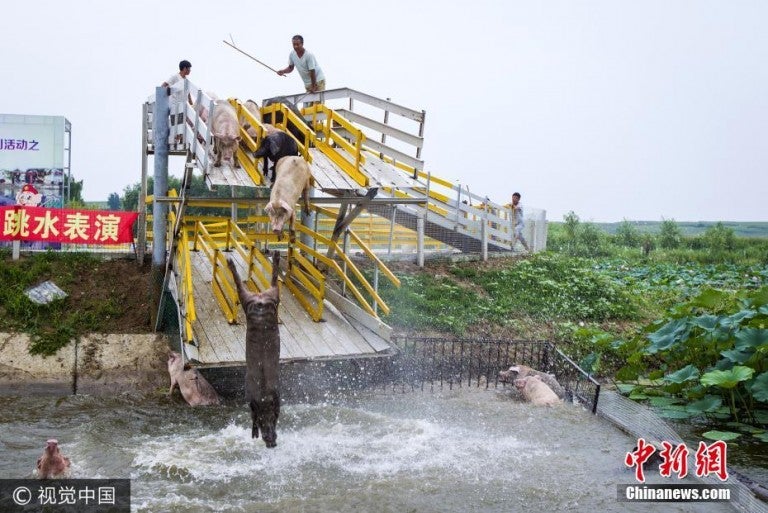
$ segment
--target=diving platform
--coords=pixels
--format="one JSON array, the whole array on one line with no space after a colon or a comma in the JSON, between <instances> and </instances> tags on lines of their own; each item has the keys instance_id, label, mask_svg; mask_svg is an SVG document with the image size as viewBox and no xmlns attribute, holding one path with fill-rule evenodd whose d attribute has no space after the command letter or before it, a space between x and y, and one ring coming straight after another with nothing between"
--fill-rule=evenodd
<instances>
[{"instance_id":1,"label":"diving platform","mask_svg":"<svg viewBox=\"0 0 768 513\"><path fill-rule=\"evenodd\" d=\"M281 342L280 360L284 362L331 360L356 357L390 356L394 351L388 341L391 329L379 321L365 324L343 313L327 299L321 322L315 322L284 284L285 277L284 272L280 285L279 329ZM185 356L201 367L240 366L245 362L245 348L246 324L242 307L238 308L236 323L229 323L223 315L212 290L213 275L211 265L204 252L192 251L190 255L193 290L196 318L192 323L194 337L191 343L184 343ZM169 283L172 296L179 305L180 275L176 275ZM235 262L241 276L246 276L246 265L235 251L228 254ZM184 316L183 302L181 310Z\"/></svg>"},{"instance_id":2,"label":"diving platform","mask_svg":"<svg viewBox=\"0 0 768 513\"><path fill-rule=\"evenodd\" d=\"M399 287L399 280L374 252L386 242L391 250L396 233L409 232L422 255L425 239L465 253L513 252L514 214L508 207L495 204L461 186L426 172L420 154L423 144L424 113L348 89L264 100L258 112L250 111L237 99L225 100L235 109L240 125L240 141L234 157L239 166L213 166L211 113L221 104L185 80L185 85L195 103L179 106L185 121L169 128L168 155L186 155L182 191L155 200L170 203L167 284L179 318L180 343L185 359L204 370L245 365L246 323L225 259L232 258L249 288L255 292L267 288L272 265L264 256L273 250L281 252L279 326L281 342L281 362L323 362L389 356L398 351L390 341L391 329L379 318L390 310L377 291L380 276ZM300 155L309 163L312 175L311 216L297 218L288 229L287 242L271 232L270 221L264 212L269 184L263 171L264 160L252 157L271 125L289 134L297 143ZM254 190L253 196L187 197L192 174L200 173L209 187L243 187ZM144 137L145 156L156 154L152 128L155 103L145 103ZM383 123L355 110L355 101L383 111ZM417 124L413 132L387 122L391 114ZM330 106L337 99L348 103L341 107ZM221 216L222 207L230 207L230 216ZM296 105L303 98L307 103L300 111ZM407 152L402 146L412 147L416 155ZM206 214L211 207L218 213ZM384 228L373 217L387 224Z\"/></svg>"}]
</instances>

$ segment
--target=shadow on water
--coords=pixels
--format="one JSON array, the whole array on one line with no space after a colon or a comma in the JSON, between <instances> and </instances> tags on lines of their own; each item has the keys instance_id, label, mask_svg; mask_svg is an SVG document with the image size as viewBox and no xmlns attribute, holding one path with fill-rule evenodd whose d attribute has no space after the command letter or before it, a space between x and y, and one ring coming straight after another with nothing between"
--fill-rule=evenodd
<instances>
[{"instance_id":1,"label":"shadow on water","mask_svg":"<svg viewBox=\"0 0 768 513\"><path fill-rule=\"evenodd\" d=\"M132 511L145 512L417 512L614 511L731 511L726 505L694 503L634 504L616 502L616 484L634 484L633 472L623 465L624 454L633 447L633 440L577 405L538 408L512 400L505 391L463 388L432 393L401 394L364 392L330 402L284 405L278 427L278 447L269 451L260 439L250 439L250 417L245 405L233 402L221 407L191 408L178 401L159 396L137 399L73 396L58 400L49 398L0 398L0 478L28 477L47 437L57 436L64 453L72 458L75 478L132 478ZM661 477L648 475L648 482L663 482Z\"/></svg>"}]
</instances>

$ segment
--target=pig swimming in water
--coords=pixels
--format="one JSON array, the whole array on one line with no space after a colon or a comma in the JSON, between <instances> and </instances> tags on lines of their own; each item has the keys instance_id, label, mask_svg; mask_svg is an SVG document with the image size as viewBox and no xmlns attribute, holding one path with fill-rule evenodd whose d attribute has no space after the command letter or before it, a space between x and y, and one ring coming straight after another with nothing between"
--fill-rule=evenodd
<instances>
[{"instance_id":1,"label":"pig swimming in water","mask_svg":"<svg viewBox=\"0 0 768 513\"><path fill-rule=\"evenodd\" d=\"M35 474L38 479L44 479L69 478L71 465L70 460L62 454L58 446L58 441L55 439L48 439L43 454L38 458L36 467Z\"/></svg>"},{"instance_id":2,"label":"pig swimming in water","mask_svg":"<svg viewBox=\"0 0 768 513\"><path fill-rule=\"evenodd\" d=\"M309 164L300 156L288 156L280 159L277 164L277 178L271 190L269 203L265 207L265 211L269 217L273 232L278 235L278 239L282 239L282 231L285 223L294 220L294 207L300 196L302 197L304 213L309 215L309 206L308 199L311 176Z\"/></svg>"},{"instance_id":3,"label":"pig swimming in water","mask_svg":"<svg viewBox=\"0 0 768 513\"><path fill-rule=\"evenodd\" d=\"M513 365L508 370L499 372L499 380L503 383L513 383L515 379L535 375L537 376L561 399L565 397L565 391L553 375L532 368L524 365Z\"/></svg>"},{"instance_id":4,"label":"pig swimming in water","mask_svg":"<svg viewBox=\"0 0 768 513\"><path fill-rule=\"evenodd\" d=\"M554 405L560 403L560 400L550 387L545 384L538 376L534 375L514 380L515 387L519 389L526 400L535 405Z\"/></svg>"},{"instance_id":5,"label":"pig swimming in water","mask_svg":"<svg viewBox=\"0 0 768 513\"><path fill-rule=\"evenodd\" d=\"M184 365L180 354L176 352L170 352L168 360L168 366L171 382L169 393L171 395L176 385L178 385L180 392L187 403L192 406L205 405L214 405L221 404L221 399L215 390L197 369L184 369Z\"/></svg>"},{"instance_id":6,"label":"pig swimming in water","mask_svg":"<svg viewBox=\"0 0 768 513\"><path fill-rule=\"evenodd\" d=\"M246 318L247 327L246 336L246 368L245 383L246 399L250 407L252 420L252 438L257 438L260 430L265 446L273 449L276 445L276 427L280 410L280 339L278 323L278 307L280 300L278 284L278 275L280 254L275 250L273 257L271 287L262 293L251 293L243 284L233 261L228 258L228 265L233 277Z\"/></svg>"}]
</instances>

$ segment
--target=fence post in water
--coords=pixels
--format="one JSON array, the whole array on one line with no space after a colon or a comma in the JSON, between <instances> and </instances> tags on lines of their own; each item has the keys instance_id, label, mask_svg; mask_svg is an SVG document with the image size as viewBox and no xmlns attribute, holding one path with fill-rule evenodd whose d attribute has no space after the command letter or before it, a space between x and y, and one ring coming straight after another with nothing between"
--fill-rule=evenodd
<instances>
[{"instance_id":1,"label":"fence post in water","mask_svg":"<svg viewBox=\"0 0 768 513\"><path fill-rule=\"evenodd\" d=\"M156 87L155 96L155 104L153 112L154 173L153 194L153 232L151 277L152 325L157 326L158 309L161 301L166 262L166 246L167 204L157 200L167 195L168 168L169 106L167 89L163 87Z\"/></svg>"}]
</instances>

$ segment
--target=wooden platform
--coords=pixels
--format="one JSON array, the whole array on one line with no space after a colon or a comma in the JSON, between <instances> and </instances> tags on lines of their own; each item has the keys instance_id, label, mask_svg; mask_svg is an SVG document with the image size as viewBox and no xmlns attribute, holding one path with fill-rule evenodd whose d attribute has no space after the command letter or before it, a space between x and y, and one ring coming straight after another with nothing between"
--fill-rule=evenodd
<instances>
[{"instance_id":1,"label":"wooden platform","mask_svg":"<svg viewBox=\"0 0 768 513\"><path fill-rule=\"evenodd\" d=\"M323 322L314 322L287 288L281 284L281 302L279 307L281 346L281 361L323 360L369 356L382 356L390 354L394 351L388 341L352 318L343 314L327 300L325 304ZM197 318L193 325L196 347L186 346L187 358L195 360L198 366L212 366L244 365L245 360L245 343L246 327L242 309L238 314L237 324L229 324L223 315L211 289L212 271L205 254L201 252L191 252L193 271L194 297ZM242 276L246 276L243 262L233 253L233 258L237 263ZM171 286L171 290L175 297L176 286Z\"/></svg>"},{"instance_id":2,"label":"wooden platform","mask_svg":"<svg viewBox=\"0 0 768 513\"><path fill-rule=\"evenodd\" d=\"M314 180L314 188L333 195L343 194L349 191L361 191L362 196L366 191L348 175L340 169L320 150L316 148L309 148L312 159L311 170ZM393 166L377 158L373 155L367 155L362 171L369 179L370 187L392 187L400 189L409 189L424 186ZM256 185L243 168L234 168L223 162L219 168L209 166L204 173L205 179L210 188L221 185L243 187L256 187ZM261 160L256 164L261 170Z\"/></svg>"}]
</instances>

